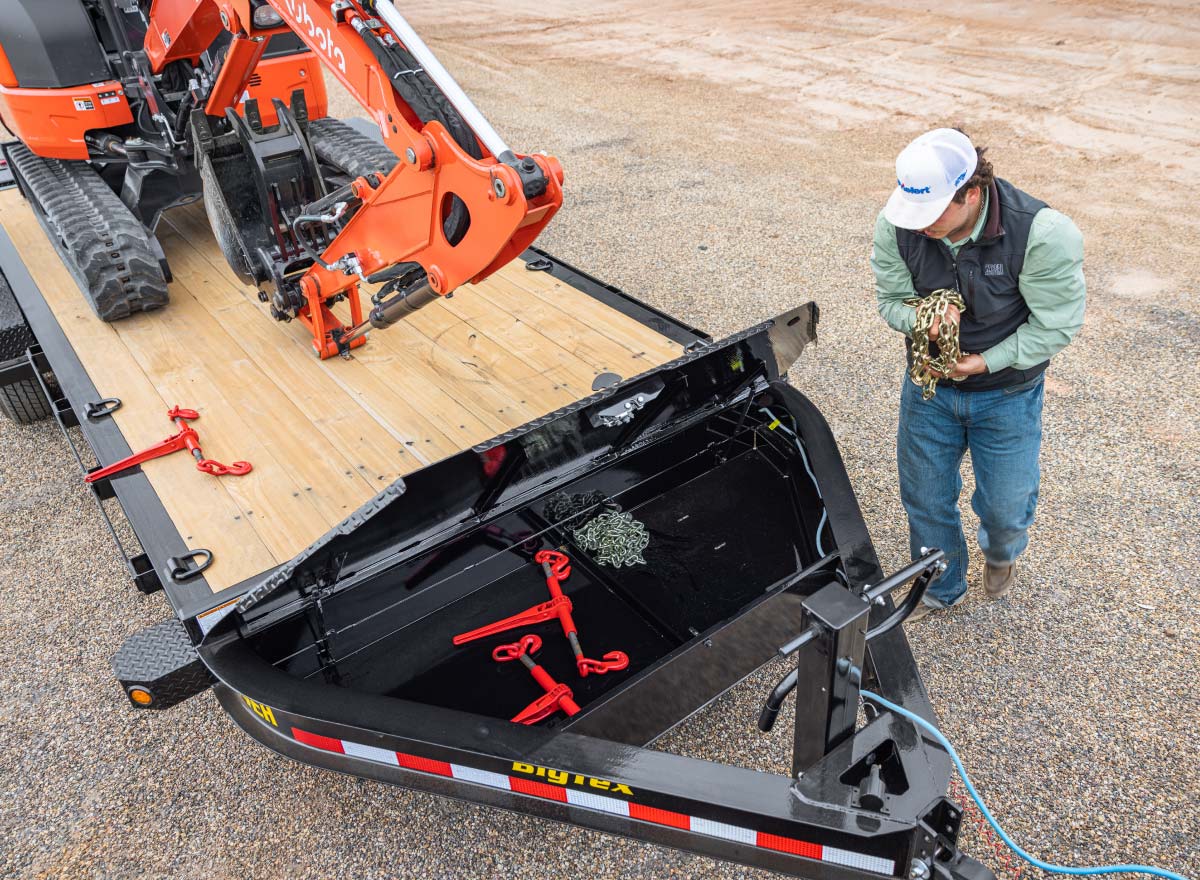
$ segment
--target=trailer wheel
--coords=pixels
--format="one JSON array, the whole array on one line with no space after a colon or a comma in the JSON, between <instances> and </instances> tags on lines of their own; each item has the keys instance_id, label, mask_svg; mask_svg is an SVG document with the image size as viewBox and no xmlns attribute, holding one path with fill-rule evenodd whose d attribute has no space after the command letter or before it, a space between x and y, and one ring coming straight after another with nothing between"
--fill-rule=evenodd
<instances>
[{"instance_id":1,"label":"trailer wheel","mask_svg":"<svg viewBox=\"0 0 1200 880\"><path fill-rule=\"evenodd\" d=\"M23 379L15 383L0 388L0 409L9 419L18 424L30 424L48 418L51 414L50 404L38 383L31 379Z\"/></svg>"}]
</instances>

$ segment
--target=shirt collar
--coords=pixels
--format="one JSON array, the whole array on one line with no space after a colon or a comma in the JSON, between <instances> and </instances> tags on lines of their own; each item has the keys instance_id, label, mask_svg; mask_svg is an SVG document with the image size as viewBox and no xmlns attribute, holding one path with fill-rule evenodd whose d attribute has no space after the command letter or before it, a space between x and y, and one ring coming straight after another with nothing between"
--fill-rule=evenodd
<instances>
[{"instance_id":1,"label":"shirt collar","mask_svg":"<svg viewBox=\"0 0 1200 880\"><path fill-rule=\"evenodd\" d=\"M951 242L949 238L944 238L941 240L951 247L959 246L967 240L973 241L977 241L981 235L985 224L988 218L990 194L986 189L983 193L983 197L978 217L971 233L968 238L959 242Z\"/></svg>"}]
</instances>

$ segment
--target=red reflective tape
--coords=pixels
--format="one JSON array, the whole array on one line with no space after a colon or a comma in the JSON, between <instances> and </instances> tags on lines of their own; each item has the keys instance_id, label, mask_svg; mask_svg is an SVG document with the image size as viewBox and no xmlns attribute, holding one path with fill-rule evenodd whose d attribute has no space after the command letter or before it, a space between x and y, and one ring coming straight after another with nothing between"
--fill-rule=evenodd
<instances>
[{"instance_id":1,"label":"red reflective tape","mask_svg":"<svg viewBox=\"0 0 1200 880\"><path fill-rule=\"evenodd\" d=\"M338 753L345 753L340 739L328 737L312 733L293 727L292 732L294 738L302 743L315 748Z\"/></svg>"},{"instance_id":2,"label":"red reflective tape","mask_svg":"<svg viewBox=\"0 0 1200 880\"><path fill-rule=\"evenodd\" d=\"M756 846L761 847L818 860L822 859L822 846L786 837L761 832L757 832Z\"/></svg>"},{"instance_id":3,"label":"red reflective tape","mask_svg":"<svg viewBox=\"0 0 1200 880\"><path fill-rule=\"evenodd\" d=\"M558 786L517 777L508 776L512 791L567 803L567 796L566 789Z\"/></svg>"},{"instance_id":4,"label":"red reflective tape","mask_svg":"<svg viewBox=\"0 0 1200 880\"><path fill-rule=\"evenodd\" d=\"M453 775L451 765L447 762L424 758L417 756L396 752L399 765L405 768L442 776L450 777Z\"/></svg>"},{"instance_id":5,"label":"red reflective tape","mask_svg":"<svg viewBox=\"0 0 1200 880\"><path fill-rule=\"evenodd\" d=\"M633 818L687 830L690 830L690 816L671 811L629 802L629 816Z\"/></svg>"}]
</instances>

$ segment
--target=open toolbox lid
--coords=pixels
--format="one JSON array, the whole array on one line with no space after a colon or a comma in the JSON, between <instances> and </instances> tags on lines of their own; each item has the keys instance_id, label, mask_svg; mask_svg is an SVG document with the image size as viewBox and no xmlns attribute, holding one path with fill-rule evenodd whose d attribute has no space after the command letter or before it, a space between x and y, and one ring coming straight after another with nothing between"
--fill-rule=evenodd
<instances>
[{"instance_id":1,"label":"open toolbox lid","mask_svg":"<svg viewBox=\"0 0 1200 880\"><path fill-rule=\"evenodd\" d=\"M222 617L234 616L251 625L273 617L291 601L316 589L345 588L461 531L558 483L566 483L588 469L635 450L657 437L786 375L789 368L816 337L818 306L811 302L716 342L692 344L683 356L637 376L619 380L589 396L509 432L396 480L336 527L258 583L221 614L208 614L204 630L211 631Z\"/></svg>"}]
</instances>

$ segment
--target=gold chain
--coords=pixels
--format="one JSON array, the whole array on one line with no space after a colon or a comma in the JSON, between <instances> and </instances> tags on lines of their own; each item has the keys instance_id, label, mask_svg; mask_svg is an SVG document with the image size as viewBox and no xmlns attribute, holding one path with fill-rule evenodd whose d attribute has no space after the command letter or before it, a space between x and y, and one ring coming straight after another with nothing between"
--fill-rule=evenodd
<instances>
[{"instance_id":1,"label":"gold chain","mask_svg":"<svg viewBox=\"0 0 1200 880\"><path fill-rule=\"evenodd\" d=\"M912 363L908 373L913 382L922 388L923 400L930 400L935 394L939 375L952 372L961 356L958 321L947 320L946 314L949 306L954 305L960 312L966 308L964 302L956 291L949 289L938 289L925 297L906 299L904 303L915 307L916 312L914 325L910 335L912 340ZM930 344L929 333L935 319L940 317L939 334L936 341L939 353L937 357L931 357L929 351ZM962 381L965 376L954 377L952 381Z\"/></svg>"}]
</instances>

